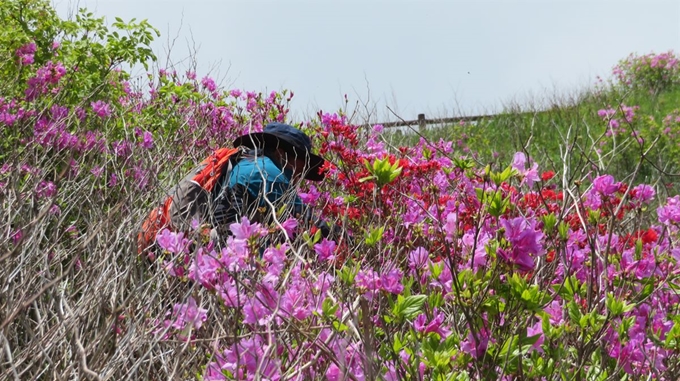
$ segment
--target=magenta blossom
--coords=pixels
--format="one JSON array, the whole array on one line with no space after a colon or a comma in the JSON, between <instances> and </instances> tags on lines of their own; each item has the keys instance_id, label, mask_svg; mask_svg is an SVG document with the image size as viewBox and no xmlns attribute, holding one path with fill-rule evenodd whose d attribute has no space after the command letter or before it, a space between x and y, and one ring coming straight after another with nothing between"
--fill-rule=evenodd
<instances>
[{"instance_id":1,"label":"magenta blossom","mask_svg":"<svg viewBox=\"0 0 680 381\"><path fill-rule=\"evenodd\" d=\"M509 252L499 248L498 254L510 262L516 264L521 271L531 271L534 267L534 263L533 256L544 254L544 249L541 241L544 235L543 232L535 228L536 220L528 220L523 217L517 217L509 220L501 219L501 224L505 230L505 238L513 245Z\"/></svg>"},{"instance_id":2,"label":"magenta blossom","mask_svg":"<svg viewBox=\"0 0 680 381\"><path fill-rule=\"evenodd\" d=\"M193 329L198 330L207 319L207 310L202 308L198 307L194 298L190 297L187 304L175 304L172 315L174 318L171 325L174 329L183 330L190 325Z\"/></svg>"},{"instance_id":3,"label":"magenta blossom","mask_svg":"<svg viewBox=\"0 0 680 381\"><path fill-rule=\"evenodd\" d=\"M259 223L253 223L252 225L247 217L243 217L240 223L234 223L230 224L230 229L236 239L242 239L246 240L254 237L263 236L267 234L267 230Z\"/></svg>"},{"instance_id":4,"label":"magenta blossom","mask_svg":"<svg viewBox=\"0 0 680 381\"><path fill-rule=\"evenodd\" d=\"M142 148L149 149L153 148L154 142L153 135L152 133L148 131L144 131L143 134L143 140L141 144Z\"/></svg>"},{"instance_id":5,"label":"magenta blossom","mask_svg":"<svg viewBox=\"0 0 680 381\"><path fill-rule=\"evenodd\" d=\"M222 266L217 259L217 253L213 251L206 254L204 248L201 248L197 251L195 260L192 263L189 270L189 278L200 283L202 285L207 288L212 289L218 277L218 273Z\"/></svg>"},{"instance_id":6,"label":"magenta blossom","mask_svg":"<svg viewBox=\"0 0 680 381\"><path fill-rule=\"evenodd\" d=\"M429 254L427 250L423 247L419 247L414 250L410 252L408 265L412 272L419 270L427 269L429 261Z\"/></svg>"},{"instance_id":7,"label":"magenta blossom","mask_svg":"<svg viewBox=\"0 0 680 381\"><path fill-rule=\"evenodd\" d=\"M433 312L434 318L428 322L427 317L424 313L417 316L413 324L415 330L422 333L427 334L433 332L438 334L442 340L446 339L452 331L443 325L445 318L444 314L440 312L435 308Z\"/></svg>"},{"instance_id":8,"label":"magenta blossom","mask_svg":"<svg viewBox=\"0 0 680 381\"><path fill-rule=\"evenodd\" d=\"M658 218L660 223L667 225L676 224L680 223L680 196L675 196L667 199L666 205L662 206L657 209Z\"/></svg>"},{"instance_id":9,"label":"magenta blossom","mask_svg":"<svg viewBox=\"0 0 680 381\"><path fill-rule=\"evenodd\" d=\"M19 242L20 242L23 237L23 233L21 229L17 229L12 233L11 238L14 245L15 243L15 245Z\"/></svg>"},{"instance_id":10,"label":"magenta blossom","mask_svg":"<svg viewBox=\"0 0 680 381\"><path fill-rule=\"evenodd\" d=\"M297 219L293 218L288 218L281 224L286 233L289 237L293 236L298 225Z\"/></svg>"},{"instance_id":11,"label":"magenta blossom","mask_svg":"<svg viewBox=\"0 0 680 381\"><path fill-rule=\"evenodd\" d=\"M212 93L216 91L217 87L213 79L209 77L204 77L201 81L202 84L205 89Z\"/></svg>"},{"instance_id":12,"label":"magenta blossom","mask_svg":"<svg viewBox=\"0 0 680 381\"><path fill-rule=\"evenodd\" d=\"M593 182L593 191L600 193L605 196L613 195L620 187L620 183L616 183L613 176L609 175L603 175L597 177Z\"/></svg>"},{"instance_id":13,"label":"magenta blossom","mask_svg":"<svg viewBox=\"0 0 680 381\"><path fill-rule=\"evenodd\" d=\"M404 288L401 282L403 277L403 273L398 269L396 268L389 271L381 277L381 285L383 290L390 293L397 294L401 294Z\"/></svg>"},{"instance_id":14,"label":"magenta blossom","mask_svg":"<svg viewBox=\"0 0 680 381\"><path fill-rule=\"evenodd\" d=\"M633 189L633 193L632 198L642 203L645 203L653 200L656 194L654 188L646 184L640 184Z\"/></svg>"},{"instance_id":15,"label":"magenta blossom","mask_svg":"<svg viewBox=\"0 0 680 381\"><path fill-rule=\"evenodd\" d=\"M543 350L541 346L544 342L544 338L542 326L542 322L540 320L535 324L527 328L527 337L531 337L538 336L536 342L532 345L531 349L540 352L538 353L543 353Z\"/></svg>"},{"instance_id":16,"label":"magenta blossom","mask_svg":"<svg viewBox=\"0 0 680 381\"><path fill-rule=\"evenodd\" d=\"M365 291L365 294L369 300L373 297L373 295L378 293L382 285L381 278L378 273L372 270L368 270L360 269L355 278L356 286L360 289Z\"/></svg>"},{"instance_id":17,"label":"magenta blossom","mask_svg":"<svg viewBox=\"0 0 680 381\"><path fill-rule=\"evenodd\" d=\"M333 260L335 258L334 253L336 247L336 243L334 241L324 238L320 243L314 245L314 249L320 260L325 261Z\"/></svg>"},{"instance_id":18,"label":"magenta blossom","mask_svg":"<svg viewBox=\"0 0 680 381\"><path fill-rule=\"evenodd\" d=\"M19 58L21 65L30 65L34 63L34 55L38 49L34 41L24 45L17 50L16 54Z\"/></svg>"},{"instance_id":19,"label":"magenta blossom","mask_svg":"<svg viewBox=\"0 0 680 381\"><path fill-rule=\"evenodd\" d=\"M57 193L57 189L55 184L53 182L49 181L41 181L36 188L35 194L36 193L37 198L48 198L52 197Z\"/></svg>"},{"instance_id":20,"label":"magenta blossom","mask_svg":"<svg viewBox=\"0 0 680 381\"><path fill-rule=\"evenodd\" d=\"M539 181L538 168L538 163L534 162L531 168L527 169L526 168L527 159L525 154L522 152L516 152L513 158L512 168L518 171L521 177L522 177L521 184L525 184L525 182L530 189L535 182Z\"/></svg>"},{"instance_id":21,"label":"magenta blossom","mask_svg":"<svg viewBox=\"0 0 680 381\"><path fill-rule=\"evenodd\" d=\"M469 354L474 358L477 359L483 356L486 351L488 347L489 339L489 333L487 329L483 329L482 331L478 331L476 335L476 340L472 332L469 333L466 339L461 342L461 350Z\"/></svg>"},{"instance_id":22,"label":"magenta blossom","mask_svg":"<svg viewBox=\"0 0 680 381\"><path fill-rule=\"evenodd\" d=\"M92 110L95 114L101 118L105 118L111 115L111 111L110 106L109 104L103 101L99 100L91 103Z\"/></svg>"},{"instance_id":23,"label":"magenta blossom","mask_svg":"<svg viewBox=\"0 0 680 381\"><path fill-rule=\"evenodd\" d=\"M267 271L269 274L277 276L280 275L285 265L286 257L286 252L289 246L285 243L278 247L270 247L265 250L263 255L263 259L269 264Z\"/></svg>"},{"instance_id":24,"label":"magenta blossom","mask_svg":"<svg viewBox=\"0 0 680 381\"><path fill-rule=\"evenodd\" d=\"M189 239L184 238L184 232L178 232L180 233L172 232L168 229L164 229L156 236L156 241L160 248L167 251L171 253L177 254L186 252L188 248Z\"/></svg>"}]
</instances>

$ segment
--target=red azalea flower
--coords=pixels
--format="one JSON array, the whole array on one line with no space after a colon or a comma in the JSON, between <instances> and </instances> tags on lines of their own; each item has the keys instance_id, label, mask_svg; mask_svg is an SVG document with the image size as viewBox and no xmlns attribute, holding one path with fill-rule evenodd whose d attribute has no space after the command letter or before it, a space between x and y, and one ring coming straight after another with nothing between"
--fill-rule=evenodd
<instances>
[{"instance_id":1,"label":"red azalea flower","mask_svg":"<svg viewBox=\"0 0 680 381\"><path fill-rule=\"evenodd\" d=\"M544 181L548 181L554 177L555 176L555 172L550 170L548 171L546 171L541 174L541 179Z\"/></svg>"},{"instance_id":2,"label":"red azalea flower","mask_svg":"<svg viewBox=\"0 0 680 381\"><path fill-rule=\"evenodd\" d=\"M547 253L546 257L546 261L549 263L553 262L555 258L555 252L554 250L551 250Z\"/></svg>"}]
</instances>

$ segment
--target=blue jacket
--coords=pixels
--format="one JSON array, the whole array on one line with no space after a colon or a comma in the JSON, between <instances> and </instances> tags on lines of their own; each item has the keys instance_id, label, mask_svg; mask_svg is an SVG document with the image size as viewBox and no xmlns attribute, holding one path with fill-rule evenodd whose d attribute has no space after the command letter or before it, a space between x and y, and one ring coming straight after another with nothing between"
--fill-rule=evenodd
<instances>
[{"instance_id":1,"label":"blue jacket","mask_svg":"<svg viewBox=\"0 0 680 381\"><path fill-rule=\"evenodd\" d=\"M218 193L214 195L214 221L217 225L233 223L241 216L248 216L251 221L265 219L260 222L268 222L267 218L256 212L258 208L265 208L265 216L271 216L271 207L265 202L265 198L275 206L277 211L286 204L286 212L301 216L303 212L303 204L296 191L291 186L292 170L283 170L281 165L271 156L263 152L246 151L233 167L228 175L221 179L216 189ZM287 215L279 218L287 218Z\"/></svg>"}]
</instances>

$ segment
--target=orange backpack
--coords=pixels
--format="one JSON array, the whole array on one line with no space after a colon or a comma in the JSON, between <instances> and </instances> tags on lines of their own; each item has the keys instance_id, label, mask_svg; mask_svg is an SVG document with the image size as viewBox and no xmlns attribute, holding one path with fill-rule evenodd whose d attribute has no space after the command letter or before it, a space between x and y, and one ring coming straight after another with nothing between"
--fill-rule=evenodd
<instances>
[{"instance_id":1,"label":"orange backpack","mask_svg":"<svg viewBox=\"0 0 680 381\"><path fill-rule=\"evenodd\" d=\"M242 151L240 148L219 148L215 152L205 159L176 185L169 193L161 205L152 209L143 222L137 237L137 251L139 255L153 250L157 235L162 229L167 228L173 231L179 229L173 222L176 213L192 207L197 198L205 198L211 193L217 182L224 173L230 169L225 167L239 158ZM199 205L199 209L205 205Z\"/></svg>"}]
</instances>

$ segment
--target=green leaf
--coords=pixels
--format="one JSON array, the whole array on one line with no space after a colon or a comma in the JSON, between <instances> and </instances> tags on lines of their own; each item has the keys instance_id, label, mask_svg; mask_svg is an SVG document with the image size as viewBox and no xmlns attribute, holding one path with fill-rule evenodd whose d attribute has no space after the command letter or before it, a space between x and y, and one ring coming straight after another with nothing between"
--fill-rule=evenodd
<instances>
[{"instance_id":1,"label":"green leaf","mask_svg":"<svg viewBox=\"0 0 680 381\"><path fill-rule=\"evenodd\" d=\"M454 161L454 165L458 168L465 171L466 170L474 168L474 163L471 159L465 158L454 158L453 161Z\"/></svg>"},{"instance_id":2,"label":"green leaf","mask_svg":"<svg viewBox=\"0 0 680 381\"><path fill-rule=\"evenodd\" d=\"M526 289L526 281L516 273L515 273L509 278L508 279L508 283L511 287L511 289L515 295L519 296L523 295L523 294Z\"/></svg>"},{"instance_id":3,"label":"green leaf","mask_svg":"<svg viewBox=\"0 0 680 381\"><path fill-rule=\"evenodd\" d=\"M643 247L643 244L641 239L637 239L635 243L635 259L637 260L641 259Z\"/></svg>"},{"instance_id":4,"label":"green leaf","mask_svg":"<svg viewBox=\"0 0 680 381\"><path fill-rule=\"evenodd\" d=\"M336 320L334 321L333 321L332 325L335 330L339 332L343 332L347 330L348 330L348 326L344 324L337 320Z\"/></svg>"},{"instance_id":5,"label":"green leaf","mask_svg":"<svg viewBox=\"0 0 680 381\"><path fill-rule=\"evenodd\" d=\"M565 280L563 285L554 285L553 288L554 290L559 292L559 295L563 298L568 301L572 301L576 295L579 295L579 282L574 276L570 276Z\"/></svg>"},{"instance_id":6,"label":"green leaf","mask_svg":"<svg viewBox=\"0 0 680 381\"><path fill-rule=\"evenodd\" d=\"M623 302L619 301L614 297L613 293L609 292L606 297L606 299L605 303L608 310L613 317L616 317L623 313Z\"/></svg>"},{"instance_id":7,"label":"green leaf","mask_svg":"<svg viewBox=\"0 0 680 381\"><path fill-rule=\"evenodd\" d=\"M397 302L393 310L394 315L401 319L411 319L416 317L421 311L423 305L427 298L427 295L413 295L406 297L401 296L403 295L398 295Z\"/></svg>"},{"instance_id":8,"label":"green leaf","mask_svg":"<svg viewBox=\"0 0 680 381\"><path fill-rule=\"evenodd\" d=\"M395 353L399 353L404 346L400 338L400 334L395 334L394 336L394 340L392 344L392 349Z\"/></svg>"},{"instance_id":9,"label":"green leaf","mask_svg":"<svg viewBox=\"0 0 680 381\"><path fill-rule=\"evenodd\" d=\"M371 164L366 160L364 160L364 164L367 169L375 179L379 187L392 182L402 173L402 169L396 160L394 164L390 164L389 159L386 157L382 159L377 159Z\"/></svg>"},{"instance_id":10,"label":"green leaf","mask_svg":"<svg viewBox=\"0 0 680 381\"><path fill-rule=\"evenodd\" d=\"M552 233L554 229L557 224L557 219L554 213L550 213L550 214L543 216L544 230L546 234L548 234Z\"/></svg>"},{"instance_id":11,"label":"green leaf","mask_svg":"<svg viewBox=\"0 0 680 381\"><path fill-rule=\"evenodd\" d=\"M495 184L496 186L500 186L501 184L509 179L515 171L512 167L507 167L504 171L500 173L496 173L492 172L491 171L490 176L492 180Z\"/></svg>"},{"instance_id":12,"label":"green leaf","mask_svg":"<svg viewBox=\"0 0 680 381\"><path fill-rule=\"evenodd\" d=\"M371 230L371 231L367 236L365 240L367 245L371 246L375 246L382 238L384 233L385 227L381 226L379 227Z\"/></svg>"},{"instance_id":13,"label":"green leaf","mask_svg":"<svg viewBox=\"0 0 680 381\"><path fill-rule=\"evenodd\" d=\"M322 304L322 311L324 316L330 318L334 318L336 313L338 309L339 308L337 304L333 303L330 298L325 298Z\"/></svg>"},{"instance_id":14,"label":"green leaf","mask_svg":"<svg viewBox=\"0 0 680 381\"><path fill-rule=\"evenodd\" d=\"M558 226L558 230L560 238L564 241L568 241L569 228L569 224L563 221L561 221Z\"/></svg>"},{"instance_id":15,"label":"green leaf","mask_svg":"<svg viewBox=\"0 0 680 381\"><path fill-rule=\"evenodd\" d=\"M507 339L504 343L499 353L499 357L504 359L506 355L510 354L512 359L512 354L515 352L518 347L519 341L519 336L517 335L513 335L513 336Z\"/></svg>"},{"instance_id":16,"label":"green leaf","mask_svg":"<svg viewBox=\"0 0 680 381\"><path fill-rule=\"evenodd\" d=\"M550 337L553 330L552 329L552 325L550 321L550 315L546 313L543 313L541 318L542 320L542 328L543 332L546 337Z\"/></svg>"},{"instance_id":17,"label":"green leaf","mask_svg":"<svg viewBox=\"0 0 680 381\"><path fill-rule=\"evenodd\" d=\"M316 231L314 236L312 240L312 244L316 244L317 243L321 240L322 236L322 233L320 229Z\"/></svg>"},{"instance_id":18,"label":"green leaf","mask_svg":"<svg viewBox=\"0 0 680 381\"><path fill-rule=\"evenodd\" d=\"M582 314L577 303L576 302L572 300L567 305L568 312L570 319L574 322L580 325Z\"/></svg>"},{"instance_id":19,"label":"green leaf","mask_svg":"<svg viewBox=\"0 0 680 381\"><path fill-rule=\"evenodd\" d=\"M345 284L352 285L354 284L354 280L359 270L359 264L352 265L348 263L343 266L340 270L340 278Z\"/></svg>"}]
</instances>

